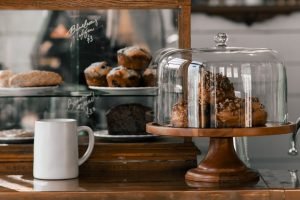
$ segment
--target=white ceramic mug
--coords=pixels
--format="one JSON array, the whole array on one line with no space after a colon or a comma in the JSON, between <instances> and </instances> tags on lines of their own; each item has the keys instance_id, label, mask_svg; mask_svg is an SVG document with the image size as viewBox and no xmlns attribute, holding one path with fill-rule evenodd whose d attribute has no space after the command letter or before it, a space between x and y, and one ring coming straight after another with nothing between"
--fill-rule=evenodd
<instances>
[{"instance_id":1,"label":"white ceramic mug","mask_svg":"<svg viewBox=\"0 0 300 200\"><path fill-rule=\"evenodd\" d=\"M79 166L85 162L88 158L92 152L94 145L94 135L92 129L86 126L77 127L77 121L73 119L45 119L43 120L39 120L35 122L34 145L34 153L33 176L38 179L69 179L78 177L79 173ZM84 131L88 132L89 136L89 142L87 150L81 158L79 158L78 151L78 134L80 131Z\"/></svg>"}]
</instances>

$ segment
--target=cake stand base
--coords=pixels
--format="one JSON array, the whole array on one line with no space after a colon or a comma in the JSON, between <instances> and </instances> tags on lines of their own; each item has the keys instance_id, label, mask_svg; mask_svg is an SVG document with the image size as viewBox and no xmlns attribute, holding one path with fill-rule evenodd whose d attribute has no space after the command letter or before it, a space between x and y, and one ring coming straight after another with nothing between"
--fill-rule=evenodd
<instances>
[{"instance_id":1,"label":"cake stand base","mask_svg":"<svg viewBox=\"0 0 300 200\"><path fill-rule=\"evenodd\" d=\"M239 158L234 150L233 141L233 137L250 136L258 136L294 133L297 129L295 123L287 123L283 124L279 123L268 123L261 127L231 128L177 128L170 126L162 126L153 122L147 124L146 128L147 132L159 135L169 136L192 137L210 137L210 143L207 155L198 166L197 168L191 169L185 175L186 182L189 186L202 187L200 186L208 187L213 185L218 186L245 185L253 185L259 181L259 173L254 170L247 167Z\"/></svg>"},{"instance_id":2,"label":"cake stand base","mask_svg":"<svg viewBox=\"0 0 300 200\"><path fill-rule=\"evenodd\" d=\"M211 137L208 152L205 158L200 163L197 168L191 169L186 173L185 178L189 183L197 182L216 183L233 183L237 184L242 183L257 182L259 179L259 173L247 167L239 158L234 150L233 141L233 137Z\"/></svg>"}]
</instances>

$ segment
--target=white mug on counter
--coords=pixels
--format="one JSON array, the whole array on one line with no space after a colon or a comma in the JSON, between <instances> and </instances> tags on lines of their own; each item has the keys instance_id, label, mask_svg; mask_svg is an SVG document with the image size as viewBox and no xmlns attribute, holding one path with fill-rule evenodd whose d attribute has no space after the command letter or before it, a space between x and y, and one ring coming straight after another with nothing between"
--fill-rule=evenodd
<instances>
[{"instance_id":1,"label":"white mug on counter","mask_svg":"<svg viewBox=\"0 0 300 200\"><path fill-rule=\"evenodd\" d=\"M94 146L94 135L92 129L86 126L77 126L77 121L74 119L45 119L43 120L39 120L35 122L34 145L34 153L33 174L34 178L41 179L69 179L78 177L79 173L79 166L85 162L91 154ZM79 158L78 151L78 133L82 131L86 131L89 136L89 142L87 150L81 158Z\"/></svg>"}]
</instances>

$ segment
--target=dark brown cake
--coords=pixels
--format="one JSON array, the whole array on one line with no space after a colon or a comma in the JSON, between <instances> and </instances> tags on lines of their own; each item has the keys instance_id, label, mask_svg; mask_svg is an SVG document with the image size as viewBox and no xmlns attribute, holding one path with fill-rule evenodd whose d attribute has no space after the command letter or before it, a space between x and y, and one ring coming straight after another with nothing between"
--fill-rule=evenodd
<instances>
[{"instance_id":1,"label":"dark brown cake","mask_svg":"<svg viewBox=\"0 0 300 200\"><path fill-rule=\"evenodd\" d=\"M151 108L144 106L140 104L134 104L136 103L132 104L122 104L112 108L106 113L107 124L108 128L108 133L112 135L143 135L147 134L146 131L146 123L153 121L153 117L152 115Z\"/></svg>"}]
</instances>

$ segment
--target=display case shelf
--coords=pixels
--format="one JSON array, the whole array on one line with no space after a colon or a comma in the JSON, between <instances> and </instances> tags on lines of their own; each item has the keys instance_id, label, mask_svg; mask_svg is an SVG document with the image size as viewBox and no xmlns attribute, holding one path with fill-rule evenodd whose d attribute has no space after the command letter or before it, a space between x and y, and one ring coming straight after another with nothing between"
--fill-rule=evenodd
<instances>
[{"instance_id":1,"label":"display case shelf","mask_svg":"<svg viewBox=\"0 0 300 200\"><path fill-rule=\"evenodd\" d=\"M0 90L0 98L9 97L66 97L76 97L92 95L105 97L106 96L157 96L157 87L139 88L111 88L91 89L84 87L76 87L78 86L70 87L65 87L59 86L61 87L37 88L33 89L27 88L8 88Z\"/></svg>"}]
</instances>

